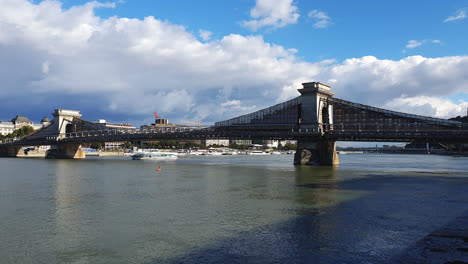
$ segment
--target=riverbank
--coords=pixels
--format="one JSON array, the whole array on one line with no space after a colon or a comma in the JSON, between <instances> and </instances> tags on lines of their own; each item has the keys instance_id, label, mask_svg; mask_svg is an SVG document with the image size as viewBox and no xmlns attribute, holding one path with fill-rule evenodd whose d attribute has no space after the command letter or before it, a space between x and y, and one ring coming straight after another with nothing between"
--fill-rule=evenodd
<instances>
[{"instance_id":1,"label":"riverbank","mask_svg":"<svg viewBox=\"0 0 468 264\"><path fill-rule=\"evenodd\" d=\"M104 151L100 152L86 152L85 155L88 156L92 156L107 157L124 156L124 153L126 152L120 151Z\"/></svg>"},{"instance_id":2,"label":"riverbank","mask_svg":"<svg viewBox=\"0 0 468 264\"><path fill-rule=\"evenodd\" d=\"M46 154L46 150L31 150L26 152L22 151L19 153L17 157L24 158L45 158ZM84 154L88 157L89 156L110 157L113 157L124 156L124 152L122 151L103 151L99 152L87 152Z\"/></svg>"}]
</instances>

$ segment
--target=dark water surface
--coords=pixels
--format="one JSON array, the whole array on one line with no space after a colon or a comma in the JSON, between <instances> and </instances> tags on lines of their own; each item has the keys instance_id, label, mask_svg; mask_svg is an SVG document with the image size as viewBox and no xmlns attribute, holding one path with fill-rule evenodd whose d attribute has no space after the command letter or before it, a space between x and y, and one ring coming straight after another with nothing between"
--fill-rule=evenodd
<instances>
[{"instance_id":1,"label":"dark water surface","mask_svg":"<svg viewBox=\"0 0 468 264\"><path fill-rule=\"evenodd\" d=\"M0 158L0 263L375 263L403 261L419 241L435 230L449 227L455 218L468 217L468 158L430 155L387 155L350 154L340 156L341 164L339 168L293 167L291 155L254 156L182 157L175 161L135 161L124 158L88 158L84 160L56 160L13 158ZM466 255L452 256L462 262ZM162 172L156 172L156 166L161 166Z\"/></svg>"}]
</instances>

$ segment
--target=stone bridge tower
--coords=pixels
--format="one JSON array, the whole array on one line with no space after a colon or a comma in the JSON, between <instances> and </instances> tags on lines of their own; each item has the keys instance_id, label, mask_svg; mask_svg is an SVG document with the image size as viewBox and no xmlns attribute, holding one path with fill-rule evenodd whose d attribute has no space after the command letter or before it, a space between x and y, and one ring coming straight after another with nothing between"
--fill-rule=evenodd
<instances>
[{"instance_id":1,"label":"stone bridge tower","mask_svg":"<svg viewBox=\"0 0 468 264\"><path fill-rule=\"evenodd\" d=\"M51 130L52 129L58 133L56 138L60 139L64 138L66 133L68 132L67 127L69 129L72 122L73 122L74 118L80 118L81 116L80 111L70 110L60 109L56 109L52 114L54 117L54 119Z\"/></svg>"},{"instance_id":2,"label":"stone bridge tower","mask_svg":"<svg viewBox=\"0 0 468 264\"><path fill-rule=\"evenodd\" d=\"M331 86L318 82L311 82L309 83L303 83L303 88L297 90L301 93L300 100L300 118L299 129L309 135L299 139L297 149L294 160L294 164L299 165L318 165L331 166L340 164L336 151L336 146L335 142L326 139L326 134L327 130L332 129L333 119L333 105L329 104L327 100L335 94L331 90Z\"/></svg>"},{"instance_id":3,"label":"stone bridge tower","mask_svg":"<svg viewBox=\"0 0 468 264\"><path fill-rule=\"evenodd\" d=\"M56 109L52 115L54 116L54 119L50 129L57 133L57 139L59 140L64 138L67 132L74 131L73 124L74 118L80 118L81 116L80 112L74 110ZM59 144L55 145L52 145L50 150L47 152L46 157L49 158L71 158L76 159L85 158L85 154L82 149L80 144Z\"/></svg>"}]
</instances>

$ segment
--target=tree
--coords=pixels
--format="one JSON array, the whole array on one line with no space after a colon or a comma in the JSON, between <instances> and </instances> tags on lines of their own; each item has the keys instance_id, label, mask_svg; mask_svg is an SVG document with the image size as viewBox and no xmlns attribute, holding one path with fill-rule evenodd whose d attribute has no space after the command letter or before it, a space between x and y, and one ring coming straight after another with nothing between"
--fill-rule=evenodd
<instances>
[{"instance_id":1,"label":"tree","mask_svg":"<svg viewBox=\"0 0 468 264\"><path fill-rule=\"evenodd\" d=\"M134 145L130 142L126 142L122 144L119 146L123 149L129 149L133 148Z\"/></svg>"},{"instance_id":2,"label":"tree","mask_svg":"<svg viewBox=\"0 0 468 264\"><path fill-rule=\"evenodd\" d=\"M92 143L91 145L90 143L90 148L95 149L102 149L102 144L100 143Z\"/></svg>"},{"instance_id":3,"label":"tree","mask_svg":"<svg viewBox=\"0 0 468 264\"><path fill-rule=\"evenodd\" d=\"M13 131L12 133L8 134L2 138L10 138L23 137L33 132L34 130L34 128L30 126L26 125L20 128Z\"/></svg>"},{"instance_id":4,"label":"tree","mask_svg":"<svg viewBox=\"0 0 468 264\"><path fill-rule=\"evenodd\" d=\"M198 144L192 142L188 142L184 144L184 148L188 149L189 148L207 148L204 145Z\"/></svg>"},{"instance_id":5,"label":"tree","mask_svg":"<svg viewBox=\"0 0 468 264\"><path fill-rule=\"evenodd\" d=\"M284 144L286 145L282 147L282 150L295 150L297 149L297 145L296 144L292 144L288 143L286 144Z\"/></svg>"}]
</instances>

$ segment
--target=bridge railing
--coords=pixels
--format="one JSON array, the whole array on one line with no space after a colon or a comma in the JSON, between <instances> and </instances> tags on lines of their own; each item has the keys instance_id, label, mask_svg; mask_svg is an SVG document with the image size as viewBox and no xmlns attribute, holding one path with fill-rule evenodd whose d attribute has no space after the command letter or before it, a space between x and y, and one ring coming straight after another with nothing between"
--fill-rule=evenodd
<instances>
[{"instance_id":1,"label":"bridge railing","mask_svg":"<svg viewBox=\"0 0 468 264\"><path fill-rule=\"evenodd\" d=\"M323 132L327 131L344 132L404 132L402 131L411 132L428 132L451 131L463 131L468 132L468 127L454 125L450 126L434 123L359 123L347 124L339 123L337 124L322 124L321 128Z\"/></svg>"},{"instance_id":2,"label":"bridge railing","mask_svg":"<svg viewBox=\"0 0 468 264\"><path fill-rule=\"evenodd\" d=\"M107 136L115 136L128 134L132 135L141 134L151 134L174 133L182 133L187 132L198 131L206 128L202 127L162 127L164 128L144 129L123 129L101 130L82 131L78 132L70 132L65 134L65 138L79 138L86 137Z\"/></svg>"},{"instance_id":3,"label":"bridge railing","mask_svg":"<svg viewBox=\"0 0 468 264\"><path fill-rule=\"evenodd\" d=\"M12 143L20 139L18 138L4 138L6 139L2 139L0 142L0 143L5 144Z\"/></svg>"}]
</instances>

